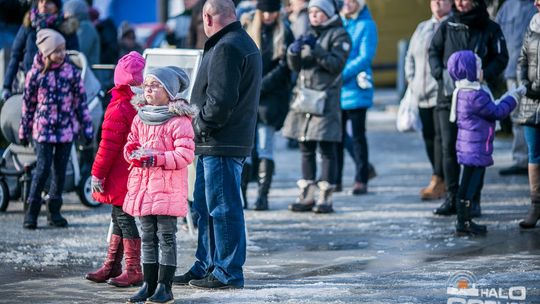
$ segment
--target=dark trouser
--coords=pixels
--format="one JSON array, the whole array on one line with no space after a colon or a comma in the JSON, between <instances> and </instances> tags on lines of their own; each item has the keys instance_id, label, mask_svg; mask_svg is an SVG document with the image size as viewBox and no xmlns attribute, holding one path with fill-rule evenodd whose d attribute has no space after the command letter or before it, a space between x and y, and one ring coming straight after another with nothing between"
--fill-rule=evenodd
<instances>
[{"instance_id":1,"label":"dark trouser","mask_svg":"<svg viewBox=\"0 0 540 304\"><path fill-rule=\"evenodd\" d=\"M343 135L341 143L337 143L337 169L336 184L342 184L342 180L344 161L344 155L346 131L347 121L350 120L352 124L352 137L353 157L355 164L355 182L367 184L369 172L369 160L367 139L365 134L366 130L366 119L367 109L357 109L353 110L342 110L342 133Z\"/></svg>"},{"instance_id":2,"label":"dark trouser","mask_svg":"<svg viewBox=\"0 0 540 304\"><path fill-rule=\"evenodd\" d=\"M127 239L135 239L140 238L138 230L135 221L134 217L124 212L123 211L121 206L113 206L111 215L113 224L113 229L112 234L114 234Z\"/></svg>"},{"instance_id":3,"label":"dark trouser","mask_svg":"<svg viewBox=\"0 0 540 304\"><path fill-rule=\"evenodd\" d=\"M300 142L300 149L302 156L302 178L305 180L309 180L313 181L317 180L316 177L317 170L316 165L316 158L317 146L319 147L322 159L320 181L326 181L333 185L335 184L336 172L336 143L332 142L318 141L308 141L304 142Z\"/></svg>"},{"instance_id":4,"label":"dark trouser","mask_svg":"<svg viewBox=\"0 0 540 304\"><path fill-rule=\"evenodd\" d=\"M459 186L460 167L457 161L456 147L457 135L457 124L449 122L450 110L445 108L436 109L438 116L441 135L443 163L443 169L446 188L447 192L457 193Z\"/></svg>"},{"instance_id":5,"label":"dark trouser","mask_svg":"<svg viewBox=\"0 0 540 304\"><path fill-rule=\"evenodd\" d=\"M434 106L430 108L419 108L419 116L421 120L422 124L422 134L425 145L426 152L431 164L432 168L433 175L443 178L444 176L443 170L441 134L439 125L437 112Z\"/></svg>"},{"instance_id":6,"label":"dark trouser","mask_svg":"<svg viewBox=\"0 0 540 304\"><path fill-rule=\"evenodd\" d=\"M51 200L61 200L65 181L66 169L69 161L70 151L72 143L35 143L37 158L36 166L34 170L29 195L29 199L35 202L41 202L41 194L45 187L46 182L51 172L51 164L52 166L52 176L50 186L48 190L48 195Z\"/></svg>"},{"instance_id":7,"label":"dark trouser","mask_svg":"<svg viewBox=\"0 0 540 304\"><path fill-rule=\"evenodd\" d=\"M176 244L177 218L172 216L156 215L149 215L140 217L142 236L141 240L142 246L143 264L158 264L172 266L177 266L177 251ZM161 252L161 257L159 257L159 252Z\"/></svg>"},{"instance_id":8,"label":"dark trouser","mask_svg":"<svg viewBox=\"0 0 540 304\"><path fill-rule=\"evenodd\" d=\"M483 182L485 173L485 167L481 167L467 166L463 166L463 171L461 181L459 188L458 198L464 200L473 201L475 197L480 195L483 186Z\"/></svg>"}]
</instances>

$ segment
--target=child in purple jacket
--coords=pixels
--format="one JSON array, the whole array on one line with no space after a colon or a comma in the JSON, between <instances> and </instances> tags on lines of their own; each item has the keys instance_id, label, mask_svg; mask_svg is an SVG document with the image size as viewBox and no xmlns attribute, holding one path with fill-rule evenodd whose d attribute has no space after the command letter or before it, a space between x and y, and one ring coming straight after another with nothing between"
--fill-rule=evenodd
<instances>
[{"instance_id":1,"label":"child in purple jacket","mask_svg":"<svg viewBox=\"0 0 540 304\"><path fill-rule=\"evenodd\" d=\"M449 74L455 82L456 88L453 95L450 117L451 122L457 122L458 131L456 147L458 163L462 165L463 169L458 195L456 232L458 236L483 234L487 232L486 226L475 224L471 219L471 202L474 196L480 194L483 183L485 168L493 164L492 154L493 150L493 141L495 133L495 121L500 120L509 115L526 91L525 87L521 86L506 93L499 101L495 101L489 89L481 83L483 76L481 59L471 51L458 51L449 58L447 66Z\"/></svg>"},{"instance_id":2,"label":"child in purple jacket","mask_svg":"<svg viewBox=\"0 0 540 304\"><path fill-rule=\"evenodd\" d=\"M92 119L88 108L80 71L66 57L65 40L61 34L51 29L43 29L37 32L37 38L36 42L39 52L35 57L32 68L27 72L23 97L22 117L19 132L20 143L26 147L33 141L36 150L37 160L33 175L28 198L28 208L25 215L23 227L27 229L36 229L38 217L42 203L41 195L51 171L51 165L53 165L52 177L48 191L47 210L48 225L59 227L67 226L67 221L60 213L66 170L70 154L72 142L76 140L81 128L85 143L90 143L93 137Z\"/></svg>"}]
</instances>

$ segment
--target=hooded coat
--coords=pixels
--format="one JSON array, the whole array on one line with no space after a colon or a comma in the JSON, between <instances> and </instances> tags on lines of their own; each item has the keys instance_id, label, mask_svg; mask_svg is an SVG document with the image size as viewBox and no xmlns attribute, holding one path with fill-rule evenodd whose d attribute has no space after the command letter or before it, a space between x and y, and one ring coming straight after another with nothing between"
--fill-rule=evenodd
<instances>
[{"instance_id":1,"label":"hooded coat","mask_svg":"<svg viewBox=\"0 0 540 304\"><path fill-rule=\"evenodd\" d=\"M176 102L174 108L177 115L160 125L146 125L138 115L134 118L123 154L126 161L130 162L130 156L125 148L133 143L137 143L147 149L162 153L159 158L158 163L163 165L148 168L134 167L130 170L127 186L128 190L123 206L123 210L132 216L165 215L179 217L184 217L187 213L188 181L188 171L187 166L193 162L195 145L193 140L195 135L191 123L194 112L191 107L182 102Z\"/></svg>"},{"instance_id":2,"label":"hooded coat","mask_svg":"<svg viewBox=\"0 0 540 304\"><path fill-rule=\"evenodd\" d=\"M305 45L301 53L292 53L289 47L287 55L288 64L292 71L300 72L296 87L303 85L308 88L319 90L325 90L327 94L323 115L319 116L297 112L290 110L287 115L282 132L284 136L302 141L317 141L340 142L342 137L340 95L342 83L341 74L345 66L351 46L351 39L343 27L340 17L336 15L324 24L317 27L312 27L309 33L316 36L317 42L313 49Z\"/></svg>"},{"instance_id":3,"label":"hooded coat","mask_svg":"<svg viewBox=\"0 0 540 304\"><path fill-rule=\"evenodd\" d=\"M458 132L456 146L458 163L463 165L485 167L493 165L493 143L495 132L495 121L507 117L516 105L516 100L512 97L508 95L502 97L499 103L495 104L488 89L481 88L478 78L476 58L473 52L467 51L458 52L451 56L448 62L448 72L454 81L465 83L470 87L476 86L480 89L460 89L459 83L454 94L457 94L456 99L456 111Z\"/></svg>"},{"instance_id":4,"label":"hooded coat","mask_svg":"<svg viewBox=\"0 0 540 304\"><path fill-rule=\"evenodd\" d=\"M486 5L483 0L474 0L476 7L470 11L465 13L461 13L454 7L451 16L441 24L434 36L429 51L429 61L432 75L438 82L437 106L440 108L449 108L454 87L453 82L447 71L447 63L448 59L453 53L463 50L471 50L481 58L484 71L485 79L490 87L494 89L508 63L509 58L505 40L500 26L495 22L491 20L487 11Z\"/></svg>"}]
</instances>

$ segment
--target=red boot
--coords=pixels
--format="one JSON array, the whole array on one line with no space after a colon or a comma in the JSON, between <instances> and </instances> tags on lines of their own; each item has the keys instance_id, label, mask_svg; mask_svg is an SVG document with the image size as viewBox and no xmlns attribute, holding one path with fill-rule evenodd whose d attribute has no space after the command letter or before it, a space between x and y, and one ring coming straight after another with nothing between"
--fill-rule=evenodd
<instances>
[{"instance_id":1,"label":"red boot","mask_svg":"<svg viewBox=\"0 0 540 304\"><path fill-rule=\"evenodd\" d=\"M117 276L122 273L122 266L123 250L122 237L112 234L108 249L107 255L102 267L96 271L86 274L85 278L89 280L93 281L97 283L101 283L106 282L109 278Z\"/></svg>"},{"instance_id":2,"label":"red boot","mask_svg":"<svg viewBox=\"0 0 540 304\"><path fill-rule=\"evenodd\" d=\"M142 284L143 278L140 259L141 253L141 238L133 239L125 239L124 237L123 241L125 256L125 262L126 266L124 270L121 275L109 279L106 283L119 287L127 287L134 286Z\"/></svg>"}]
</instances>

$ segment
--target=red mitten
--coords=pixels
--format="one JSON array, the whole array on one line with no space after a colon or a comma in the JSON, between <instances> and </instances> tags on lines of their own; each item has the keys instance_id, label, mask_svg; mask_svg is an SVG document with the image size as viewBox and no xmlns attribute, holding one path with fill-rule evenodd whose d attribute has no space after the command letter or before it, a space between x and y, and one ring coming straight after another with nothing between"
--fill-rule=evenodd
<instances>
[{"instance_id":1,"label":"red mitten","mask_svg":"<svg viewBox=\"0 0 540 304\"><path fill-rule=\"evenodd\" d=\"M138 159L134 158L131 161L132 165L136 167L140 167L145 168L153 167L157 166L157 156L155 155L145 155L147 156L143 156Z\"/></svg>"},{"instance_id":2,"label":"red mitten","mask_svg":"<svg viewBox=\"0 0 540 304\"><path fill-rule=\"evenodd\" d=\"M131 158L132 155L134 151L138 150L140 148L140 144L136 142L132 142L132 143L126 145L125 149L130 158Z\"/></svg>"}]
</instances>

